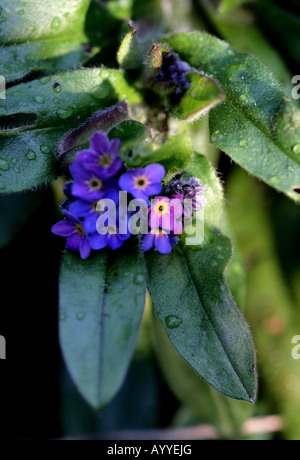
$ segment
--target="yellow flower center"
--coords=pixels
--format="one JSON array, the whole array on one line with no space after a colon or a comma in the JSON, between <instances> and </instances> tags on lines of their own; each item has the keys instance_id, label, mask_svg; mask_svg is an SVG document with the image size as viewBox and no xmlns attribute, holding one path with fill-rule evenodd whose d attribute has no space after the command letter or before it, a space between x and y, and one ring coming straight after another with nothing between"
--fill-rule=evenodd
<instances>
[{"instance_id":1,"label":"yellow flower center","mask_svg":"<svg viewBox=\"0 0 300 460\"><path fill-rule=\"evenodd\" d=\"M159 202L156 206L156 211L157 213L162 215L162 214L166 213L167 209L168 211L168 207L167 203L165 203Z\"/></svg>"},{"instance_id":2,"label":"yellow flower center","mask_svg":"<svg viewBox=\"0 0 300 460\"><path fill-rule=\"evenodd\" d=\"M112 163L112 159L110 155L106 154L106 155L101 156L99 160L99 164L101 167L108 168Z\"/></svg>"},{"instance_id":3,"label":"yellow flower center","mask_svg":"<svg viewBox=\"0 0 300 460\"><path fill-rule=\"evenodd\" d=\"M136 186L141 189L145 188L148 184L148 179L145 177L138 177L136 180Z\"/></svg>"},{"instance_id":4,"label":"yellow flower center","mask_svg":"<svg viewBox=\"0 0 300 460\"><path fill-rule=\"evenodd\" d=\"M85 234L83 228L80 224L77 224L76 226L76 230L79 235L84 236Z\"/></svg>"},{"instance_id":5,"label":"yellow flower center","mask_svg":"<svg viewBox=\"0 0 300 460\"><path fill-rule=\"evenodd\" d=\"M152 234L157 235L165 234L167 233L163 230L159 229L152 229L151 232Z\"/></svg>"},{"instance_id":6,"label":"yellow flower center","mask_svg":"<svg viewBox=\"0 0 300 460\"><path fill-rule=\"evenodd\" d=\"M102 186L102 181L100 179L94 178L90 180L89 184L89 188L93 189L94 190L101 190Z\"/></svg>"}]
</instances>

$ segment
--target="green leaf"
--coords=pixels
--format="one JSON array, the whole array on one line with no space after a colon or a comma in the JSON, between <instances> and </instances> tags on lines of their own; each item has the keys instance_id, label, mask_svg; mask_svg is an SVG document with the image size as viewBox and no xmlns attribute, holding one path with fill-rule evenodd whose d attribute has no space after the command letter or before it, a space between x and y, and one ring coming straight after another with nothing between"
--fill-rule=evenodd
<instances>
[{"instance_id":1,"label":"green leaf","mask_svg":"<svg viewBox=\"0 0 300 460\"><path fill-rule=\"evenodd\" d=\"M1 149L0 156L0 193L9 194L37 188L56 179L58 172L58 163L56 155L57 144L64 133L64 129L54 128L45 129L16 133L10 136L0 136Z\"/></svg>"},{"instance_id":2,"label":"green leaf","mask_svg":"<svg viewBox=\"0 0 300 460\"><path fill-rule=\"evenodd\" d=\"M192 72L188 74L188 78L191 82L191 86L182 97L179 104L172 108L171 109L171 114L183 121L195 121L210 111L214 107L223 102L224 96L217 83L212 78L197 72Z\"/></svg>"},{"instance_id":3,"label":"green leaf","mask_svg":"<svg viewBox=\"0 0 300 460\"><path fill-rule=\"evenodd\" d=\"M221 14L217 9L213 8L209 0L201 0L206 12L217 31L220 36L226 40L240 52L248 52L253 54L261 60L265 65L271 69L279 80L284 84L284 88L287 92L287 94L291 94L291 75L283 59L277 49L273 47L271 43L266 38L264 33L258 27L253 12L249 9L239 8L234 10L234 14L225 8L221 10Z\"/></svg>"},{"instance_id":4,"label":"green leaf","mask_svg":"<svg viewBox=\"0 0 300 460\"><path fill-rule=\"evenodd\" d=\"M38 0L34 0L25 3L19 0L3 0L1 4L0 25L0 45L6 45L0 48L0 74L4 76L7 82L10 82L21 79L31 72L36 70L54 73L66 70L85 63L89 57L94 54L94 50L86 53L83 44L88 42L87 36L83 33L86 13L89 5L89 0L67 0L62 3L57 0L49 2L42 2Z\"/></svg>"},{"instance_id":5,"label":"green leaf","mask_svg":"<svg viewBox=\"0 0 300 460\"><path fill-rule=\"evenodd\" d=\"M267 68L252 56L237 52L226 43L207 34L198 32L172 35L166 39L172 50L196 68L200 68L215 78L219 83L226 96L226 102L211 111L210 118L211 139L214 144L225 152L244 168L278 190L283 192L296 201L300 201L300 197L297 191L300 184L300 112L286 97L280 85Z\"/></svg>"},{"instance_id":6,"label":"green leaf","mask_svg":"<svg viewBox=\"0 0 300 460\"><path fill-rule=\"evenodd\" d=\"M1 192L10 193L32 189L55 179L59 171L55 154L59 141L67 131L73 128L77 128L79 124L104 107L114 104L116 100L122 100L126 97L131 103L140 102L140 96L126 81L122 71L102 69L88 69L56 75L46 79L35 80L12 87L7 90L7 99L0 102L0 146Z\"/></svg>"},{"instance_id":7,"label":"green leaf","mask_svg":"<svg viewBox=\"0 0 300 460\"><path fill-rule=\"evenodd\" d=\"M1 101L0 110L0 128L2 124L1 133L9 133L10 129L3 129L3 118L20 113L20 99L22 99L22 112L37 115L36 125L27 127L41 128L59 126L64 123L68 126L77 126L80 120L84 120L97 111L115 103L115 101L126 99L133 104L140 102L140 95L127 83L123 72L118 70L100 69L94 68L69 72L52 76L50 80L44 78L21 84L8 89L5 101Z\"/></svg>"},{"instance_id":8,"label":"green leaf","mask_svg":"<svg viewBox=\"0 0 300 460\"><path fill-rule=\"evenodd\" d=\"M143 55L147 48L147 46L137 39L136 30L132 29L127 33L122 42L118 51L117 56L117 60L119 65L127 69L136 69L143 65Z\"/></svg>"},{"instance_id":9,"label":"green leaf","mask_svg":"<svg viewBox=\"0 0 300 460\"><path fill-rule=\"evenodd\" d=\"M223 192L221 184L213 168L208 160L204 155L196 154L190 166L185 171L192 177L198 178L205 187L205 197L206 203L204 209L206 225L216 227L222 227L223 207Z\"/></svg>"},{"instance_id":10,"label":"green leaf","mask_svg":"<svg viewBox=\"0 0 300 460\"><path fill-rule=\"evenodd\" d=\"M77 254L67 252L64 257L60 281L60 341L66 363L73 380L83 397L96 409L101 409L112 399L119 389L125 377L134 348L143 313L145 301L146 279L144 260L139 250L132 248L126 252L122 250L114 254L103 251L87 260L81 260Z\"/></svg>"},{"instance_id":11,"label":"green leaf","mask_svg":"<svg viewBox=\"0 0 300 460\"><path fill-rule=\"evenodd\" d=\"M232 255L232 250L230 241L219 233L213 233L206 230L206 242L199 248L194 249L188 246L183 246L181 251L174 251L168 257L153 252L147 256L149 276L149 289L153 302L155 311L161 321L170 340L180 355L189 363L192 368L218 391L235 399L254 402L256 385L255 376L255 353L248 328L232 297L225 281L223 273Z\"/></svg>"},{"instance_id":12,"label":"green leaf","mask_svg":"<svg viewBox=\"0 0 300 460\"><path fill-rule=\"evenodd\" d=\"M127 144L131 144L143 140L146 135L146 126L139 122L132 120L125 120L118 124L109 131L108 136L110 139L119 138L121 142Z\"/></svg>"},{"instance_id":13,"label":"green leaf","mask_svg":"<svg viewBox=\"0 0 300 460\"><path fill-rule=\"evenodd\" d=\"M250 416L253 411L253 406L242 402L230 399L218 393L198 376L183 358L179 355L171 344L165 331L156 315L153 315L152 325L155 341L154 345L157 357L164 375L170 387L179 400L188 407L200 423L210 423L217 427L221 436L236 436L240 429L243 422Z\"/></svg>"},{"instance_id":14,"label":"green leaf","mask_svg":"<svg viewBox=\"0 0 300 460\"><path fill-rule=\"evenodd\" d=\"M46 38L52 38L60 36L71 36L83 30L86 12L89 6L89 0L65 0L62 2L59 0L51 0L51 2L42 2L39 0L30 0L30 2L24 2L21 0L1 0L1 15L0 44L14 44L23 43L29 41L35 41Z\"/></svg>"},{"instance_id":15,"label":"green leaf","mask_svg":"<svg viewBox=\"0 0 300 460\"><path fill-rule=\"evenodd\" d=\"M193 149L190 138L186 133L179 134L181 135L171 137L163 144L159 146L156 142L148 139L143 142L137 142L133 145L129 142L128 147L125 143L125 148L121 149L120 155L123 161L130 167L142 167L152 163L159 163L164 166L167 172L165 179L166 182L172 178L175 174L184 170L191 162L193 154ZM138 132L142 133L142 129L139 125L133 124L134 129L138 129Z\"/></svg>"},{"instance_id":16,"label":"green leaf","mask_svg":"<svg viewBox=\"0 0 300 460\"><path fill-rule=\"evenodd\" d=\"M85 53L83 44L87 42L87 38L84 33L72 37L54 38L50 40L45 39L35 42L24 43L16 45L11 45L0 48L0 74L5 77L6 82L12 82L21 79L32 71L44 71L52 73L58 73L72 68L76 66L84 65L87 60L95 53L94 49L92 53Z\"/></svg>"},{"instance_id":17,"label":"green leaf","mask_svg":"<svg viewBox=\"0 0 300 460\"><path fill-rule=\"evenodd\" d=\"M221 12L227 12L234 8L243 4L247 3L250 0L222 0L219 8Z\"/></svg>"},{"instance_id":18,"label":"green leaf","mask_svg":"<svg viewBox=\"0 0 300 460\"><path fill-rule=\"evenodd\" d=\"M4 248L16 235L41 203L44 195L42 192L38 193L31 193L7 196L0 196L0 219L1 223L0 230L0 249Z\"/></svg>"}]
</instances>

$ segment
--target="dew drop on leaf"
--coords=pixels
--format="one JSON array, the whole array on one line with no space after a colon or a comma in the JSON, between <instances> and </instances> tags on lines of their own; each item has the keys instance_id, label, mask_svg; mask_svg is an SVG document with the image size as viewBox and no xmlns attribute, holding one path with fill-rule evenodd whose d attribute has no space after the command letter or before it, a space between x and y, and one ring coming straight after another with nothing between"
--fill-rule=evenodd
<instances>
[{"instance_id":1,"label":"dew drop on leaf","mask_svg":"<svg viewBox=\"0 0 300 460\"><path fill-rule=\"evenodd\" d=\"M80 321L84 320L85 316L86 316L85 312L78 312L76 315L77 320Z\"/></svg>"},{"instance_id":2,"label":"dew drop on leaf","mask_svg":"<svg viewBox=\"0 0 300 460\"><path fill-rule=\"evenodd\" d=\"M165 318L165 320L166 326L171 329L178 328L182 323L182 319L179 317L174 315L170 315Z\"/></svg>"},{"instance_id":3,"label":"dew drop on leaf","mask_svg":"<svg viewBox=\"0 0 300 460\"><path fill-rule=\"evenodd\" d=\"M0 170L4 171L8 171L10 168L10 166L7 160L0 158Z\"/></svg>"},{"instance_id":4,"label":"dew drop on leaf","mask_svg":"<svg viewBox=\"0 0 300 460\"><path fill-rule=\"evenodd\" d=\"M60 28L61 24L61 19L58 17L54 17L51 24L52 29L56 29Z\"/></svg>"},{"instance_id":5,"label":"dew drop on leaf","mask_svg":"<svg viewBox=\"0 0 300 460\"><path fill-rule=\"evenodd\" d=\"M42 85L44 85L51 81L51 77L50 76L46 76L41 78L39 79L41 80L39 80Z\"/></svg>"},{"instance_id":6,"label":"dew drop on leaf","mask_svg":"<svg viewBox=\"0 0 300 460\"><path fill-rule=\"evenodd\" d=\"M144 282L144 275L140 274L138 274L134 279L134 283L138 285L142 285Z\"/></svg>"},{"instance_id":7,"label":"dew drop on leaf","mask_svg":"<svg viewBox=\"0 0 300 460\"><path fill-rule=\"evenodd\" d=\"M58 113L59 118L64 119L68 118L73 114L73 110L72 108L68 108L64 110L59 110Z\"/></svg>"},{"instance_id":8,"label":"dew drop on leaf","mask_svg":"<svg viewBox=\"0 0 300 460\"><path fill-rule=\"evenodd\" d=\"M32 160L31 161L36 159L36 153L34 151L30 150L28 152L27 150L26 156L28 160Z\"/></svg>"},{"instance_id":9,"label":"dew drop on leaf","mask_svg":"<svg viewBox=\"0 0 300 460\"><path fill-rule=\"evenodd\" d=\"M239 146L245 149L248 149L249 145L249 141L247 139L243 139L239 142Z\"/></svg>"},{"instance_id":10,"label":"dew drop on leaf","mask_svg":"<svg viewBox=\"0 0 300 460\"><path fill-rule=\"evenodd\" d=\"M51 149L50 147L46 145L42 145L40 148L40 149L43 154L47 154L50 153Z\"/></svg>"},{"instance_id":11,"label":"dew drop on leaf","mask_svg":"<svg viewBox=\"0 0 300 460\"><path fill-rule=\"evenodd\" d=\"M240 99L240 101L244 102L248 102L248 97L244 94L242 94L239 99Z\"/></svg>"},{"instance_id":12,"label":"dew drop on leaf","mask_svg":"<svg viewBox=\"0 0 300 460\"><path fill-rule=\"evenodd\" d=\"M35 95L37 96L33 96L35 97L33 98L35 102L39 104L43 104L45 101L43 97L39 95Z\"/></svg>"},{"instance_id":13,"label":"dew drop on leaf","mask_svg":"<svg viewBox=\"0 0 300 460\"><path fill-rule=\"evenodd\" d=\"M273 176L269 178L269 183L274 186L279 186L281 183L281 179L277 176Z\"/></svg>"},{"instance_id":14,"label":"dew drop on leaf","mask_svg":"<svg viewBox=\"0 0 300 460\"><path fill-rule=\"evenodd\" d=\"M294 145L292 149L294 153L299 154L300 154L300 144L295 144L297 145Z\"/></svg>"},{"instance_id":15,"label":"dew drop on leaf","mask_svg":"<svg viewBox=\"0 0 300 460\"><path fill-rule=\"evenodd\" d=\"M64 321L68 318L67 317L66 315L62 313L62 314L59 315L59 321Z\"/></svg>"},{"instance_id":16,"label":"dew drop on leaf","mask_svg":"<svg viewBox=\"0 0 300 460\"><path fill-rule=\"evenodd\" d=\"M56 93L60 93L62 91L62 87L59 83L55 83L53 86L53 88Z\"/></svg>"}]
</instances>

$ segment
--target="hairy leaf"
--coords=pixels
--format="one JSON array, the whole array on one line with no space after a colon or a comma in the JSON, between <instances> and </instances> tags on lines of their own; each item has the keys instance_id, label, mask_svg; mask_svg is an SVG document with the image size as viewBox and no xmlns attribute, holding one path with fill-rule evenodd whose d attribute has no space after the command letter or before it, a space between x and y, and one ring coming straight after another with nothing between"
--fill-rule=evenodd
<instances>
[{"instance_id":1,"label":"hairy leaf","mask_svg":"<svg viewBox=\"0 0 300 460\"><path fill-rule=\"evenodd\" d=\"M65 253L60 280L60 340L65 360L70 373L78 389L84 398L96 409L100 409L112 399L119 389L125 377L134 348L145 304L146 277L143 257L138 249L132 248L128 251L119 251L113 254L104 251L84 261L75 254L70 252Z\"/></svg>"},{"instance_id":2,"label":"hairy leaf","mask_svg":"<svg viewBox=\"0 0 300 460\"><path fill-rule=\"evenodd\" d=\"M218 81L226 96L226 101L210 113L210 120L211 140L218 147L224 151L243 167L278 190L283 192L295 200L300 201L298 190L300 183L300 112L292 102L287 99L279 83L263 64L252 56L237 52L226 43L205 33L184 33L170 36L165 39L173 50L193 66L210 74Z\"/></svg>"}]
</instances>

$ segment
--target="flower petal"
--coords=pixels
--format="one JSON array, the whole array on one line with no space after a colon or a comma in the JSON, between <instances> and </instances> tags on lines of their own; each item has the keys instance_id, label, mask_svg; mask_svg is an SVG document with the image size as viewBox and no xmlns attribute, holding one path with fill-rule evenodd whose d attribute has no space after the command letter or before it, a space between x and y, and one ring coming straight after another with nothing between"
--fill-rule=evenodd
<instances>
[{"instance_id":1,"label":"flower petal","mask_svg":"<svg viewBox=\"0 0 300 460\"><path fill-rule=\"evenodd\" d=\"M84 229L87 234L92 234L96 232L97 230L97 221L100 215L100 213L93 213L87 216L86 217L83 224Z\"/></svg>"},{"instance_id":2,"label":"flower petal","mask_svg":"<svg viewBox=\"0 0 300 460\"><path fill-rule=\"evenodd\" d=\"M145 235L143 239L141 247L144 252L145 250L145 252L151 249L154 245L155 235L154 235L150 233L146 235Z\"/></svg>"},{"instance_id":3,"label":"flower petal","mask_svg":"<svg viewBox=\"0 0 300 460\"><path fill-rule=\"evenodd\" d=\"M66 220L56 223L52 228L52 230L51 230L53 234L64 237L68 237L72 235L76 230L75 228L75 224Z\"/></svg>"},{"instance_id":4,"label":"flower petal","mask_svg":"<svg viewBox=\"0 0 300 460\"><path fill-rule=\"evenodd\" d=\"M91 249L88 238L87 237L83 237L80 244L80 254L82 259L86 259L89 257L91 250Z\"/></svg>"},{"instance_id":5,"label":"flower petal","mask_svg":"<svg viewBox=\"0 0 300 460\"><path fill-rule=\"evenodd\" d=\"M91 139L90 146L91 149L98 153L101 153L108 152L110 148L110 142L107 136L107 135L102 132L98 131L93 134Z\"/></svg>"},{"instance_id":6,"label":"flower petal","mask_svg":"<svg viewBox=\"0 0 300 460\"><path fill-rule=\"evenodd\" d=\"M134 188L134 176L133 172L127 172L120 176L118 184L121 189L122 190L132 193L132 192Z\"/></svg>"},{"instance_id":7,"label":"flower petal","mask_svg":"<svg viewBox=\"0 0 300 460\"><path fill-rule=\"evenodd\" d=\"M151 181L153 183L161 182L165 176L166 172L164 167L162 165L158 164L150 164L145 168L145 172L148 177Z\"/></svg>"},{"instance_id":8,"label":"flower petal","mask_svg":"<svg viewBox=\"0 0 300 460\"><path fill-rule=\"evenodd\" d=\"M90 236L90 244L91 248L95 250L99 250L105 248L107 245L107 235L101 235L97 233L95 233Z\"/></svg>"},{"instance_id":9,"label":"flower petal","mask_svg":"<svg viewBox=\"0 0 300 460\"><path fill-rule=\"evenodd\" d=\"M150 185L148 185L146 190L149 195L156 195L161 193L162 189L162 185L159 183L153 183Z\"/></svg>"},{"instance_id":10,"label":"flower petal","mask_svg":"<svg viewBox=\"0 0 300 460\"><path fill-rule=\"evenodd\" d=\"M108 245L109 245L111 249L115 250L120 248L123 244L123 241L120 240L118 236L119 235L113 234L109 234L107 238Z\"/></svg>"},{"instance_id":11,"label":"flower petal","mask_svg":"<svg viewBox=\"0 0 300 460\"><path fill-rule=\"evenodd\" d=\"M84 166L87 164L91 163L94 164L98 163L99 159L99 156L95 151L91 150L85 150L78 152L76 158L77 162L78 162Z\"/></svg>"},{"instance_id":12,"label":"flower petal","mask_svg":"<svg viewBox=\"0 0 300 460\"><path fill-rule=\"evenodd\" d=\"M80 247L81 243L81 240L84 238L76 232L67 239L66 244L66 248L74 251L78 251Z\"/></svg>"},{"instance_id":13,"label":"flower petal","mask_svg":"<svg viewBox=\"0 0 300 460\"><path fill-rule=\"evenodd\" d=\"M88 180L90 176L90 174L84 167L81 163L77 162L73 162L70 166L70 172L72 176L75 180Z\"/></svg>"},{"instance_id":14,"label":"flower petal","mask_svg":"<svg viewBox=\"0 0 300 460\"><path fill-rule=\"evenodd\" d=\"M172 241L169 235L162 234L155 236L155 247L160 253L165 254L169 254L172 250Z\"/></svg>"},{"instance_id":15,"label":"flower petal","mask_svg":"<svg viewBox=\"0 0 300 460\"><path fill-rule=\"evenodd\" d=\"M70 204L69 211L79 218L81 218L85 217L93 211L93 207L91 202L79 199Z\"/></svg>"}]
</instances>

